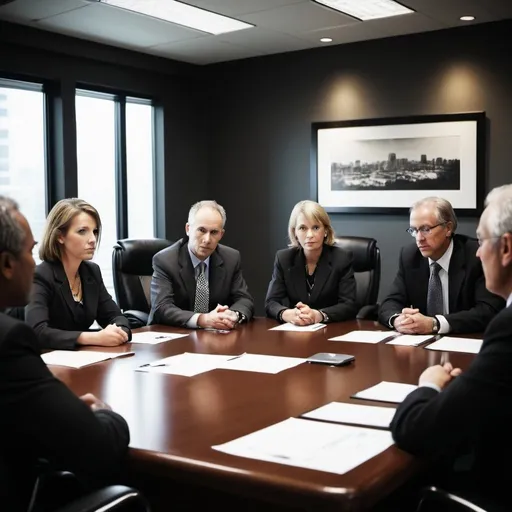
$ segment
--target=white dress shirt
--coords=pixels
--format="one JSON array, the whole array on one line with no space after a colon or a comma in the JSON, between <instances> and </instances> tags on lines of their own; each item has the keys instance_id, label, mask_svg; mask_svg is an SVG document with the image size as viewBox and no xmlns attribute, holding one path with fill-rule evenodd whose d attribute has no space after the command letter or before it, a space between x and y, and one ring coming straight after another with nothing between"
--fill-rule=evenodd
<instances>
[{"instance_id":1,"label":"white dress shirt","mask_svg":"<svg viewBox=\"0 0 512 512\"><path fill-rule=\"evenodd\" d=\"M437 261L441 268L439 275L442 287L443 303L443 313L445 315L449 314L449 278L448 271L451 258L453 251L453 240L451 240L450 245L441 258L440 257ZM443 315L436 315L436 317L439 321L440 325L439 334L445 334L450 332L451 327L446 319ZM429 266L435 261L429 258Z\"/></svg>"}]
</instances>

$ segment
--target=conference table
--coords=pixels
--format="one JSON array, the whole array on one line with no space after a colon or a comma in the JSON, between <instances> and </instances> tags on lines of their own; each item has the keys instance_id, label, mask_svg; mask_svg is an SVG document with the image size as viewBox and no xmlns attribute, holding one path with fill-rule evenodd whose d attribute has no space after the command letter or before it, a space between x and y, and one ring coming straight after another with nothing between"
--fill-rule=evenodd
<instances>
[{"instance_id":1,"label":"conference table","mask_svg":"<svg viewBox=\"0 0 512 512\"><path fill-rule=\"evenodd\" d=\"M293 332L268 330L278 324L273 320L257 318L228 333L154 326L140 329L189 334L188 336L155 345L129 343L119 347L101 349L114 352L135 352L133 356L118 358L77 369L52 366L51 371L77 394L93 393L125 417L130 427L131 437L128 468L135 473L159 481L161 494L166 495L161 485L168 486L170 496L174 485L188 485L199 492L209 489L244 498L248 503L257 500L281 507L321 510L366 511L412 478L423 468L423 463L393 446L347 473L340 475L235 456L214 450L212 446L224 443L335 401L395 407L391 404L353 399L351 395L384 380L416 384L423 369L448 358L456 366L466 369L475 355L460 353L445 353L420 347L329 341L329 338L357 330L386 330L377 322L357 320L330 324L315 332ZM341 367L305 363L276 374L217 369L191 377L134 371L141 365L184 352L235 355L245 353L306 358L318 352L354 354L355 362Z\"/></svg>"}]
</instances>

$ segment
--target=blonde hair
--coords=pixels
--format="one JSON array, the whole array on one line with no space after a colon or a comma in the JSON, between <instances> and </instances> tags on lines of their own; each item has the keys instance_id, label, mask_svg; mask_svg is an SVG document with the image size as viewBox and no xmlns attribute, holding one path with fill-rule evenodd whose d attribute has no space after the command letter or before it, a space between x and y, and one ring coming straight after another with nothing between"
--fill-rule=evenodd
<instances>
[{"instance_id":1,"label":"blonde hair","mask_svg":"<svg viewBox=\"0 0 512 512\"><path fill-rule=\"evenodd\" d=\"M288 234L290 242L289 247L299 247L300 245L295 234L295 229L299 215L302 214L310 221L318 222L320 224L324 226L326 233L324 243L328 245L335 245L335 235L334 230L331 225L330 219L323 207L316 202L309 200L304 200L297 203L294 207L291 213L288 226Z\"/></svg>"},{"instance_id":2,"label":"blonde hair","mask_svg":"<svg viewBox=\"0 0 512 512\"><path fill-rule=\"evenodd\" d=\"M71 223L75 217L81 213L85 213L91 216L96 222L98 232L97 239L98 246L101 234L101 221L98 211L88 203L78 198L69 198L58 201L48 215L39 250L39 256L41 260L49 262L54 261L58 261L62 260L61 245L59 242L59 237L64 236L67 232Z\"/></svg>"}]
</instances>

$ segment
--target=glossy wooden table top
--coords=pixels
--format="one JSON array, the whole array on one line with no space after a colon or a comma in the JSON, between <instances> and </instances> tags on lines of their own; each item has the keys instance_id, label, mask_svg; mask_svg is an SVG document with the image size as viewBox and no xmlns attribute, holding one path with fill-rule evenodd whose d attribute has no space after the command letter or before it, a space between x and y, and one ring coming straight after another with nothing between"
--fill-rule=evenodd
<instances>
[{"instance_id":1,"label":"glossy wooden table top","mask_svg":"<svg viewBox=\"0 0 512 512\"><path fill-rule=\"evenodd\" d=\"M187 337L156 345L129 344L105 351L135 351L135 356L108 361L77 370L52 366L53 373L79 395L92 391L128 420L131 432L131 462L146 471L251 496L264 493L274 501L290 504L314 503L317 508L332 506L342 510L362 510L376 502L411 477L419 466L413 458L393 446L368 462L343 475L338 475L232 456L211 449L212 445L223 443L334 401L368 404L373 402L350 399L351 394L385 380L416 384L420 374L429 365L438 364L445 353L421 348L374 344L334 342L327 339L357 329L384 329L381 325L366 320L332 324L319 331L308 333L269 331L276 323L271 320L259 318L228 334L163 327L142 329L190 333ZM141 364L184 352L227 354L252 353L301 357L305 358L318 352L346 353L355 355L355 363L341 368L306 363L277 374L268 374L226 370L216 370L192 377L134 372ZM467 368L474 356L451 352L448 359L456 366Z\"/></svg>"}]
</instances>

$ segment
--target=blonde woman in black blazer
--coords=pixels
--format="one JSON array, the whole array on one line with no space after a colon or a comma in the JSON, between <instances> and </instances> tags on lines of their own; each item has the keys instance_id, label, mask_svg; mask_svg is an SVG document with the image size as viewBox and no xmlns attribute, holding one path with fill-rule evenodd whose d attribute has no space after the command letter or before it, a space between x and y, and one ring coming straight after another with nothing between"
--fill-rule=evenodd
<instances>
[{"instance_id":1,"label":"blonde woman in black blazer","mask_svg":"<svg viewBox=\"0 0 512 512\"><path fill-rule=\"evenodd\" d=\"M328 215L317 202L306 200L296 204L291 214L289 222L289 230L290 248L277 251L272 278L267 293L265 306L267 316L282 322L289 322L299 326L322 322L336 322L355 318L357 312L356 301L356 284L353 272L351 254L335 245L335 235Z\"/></svg>"},{"instance_id":2,"label":"blonde woman in black blazer","mask_svg":"<svg viewBox=\"0 0 512 512\"><path fill-rule=\"evenodd\" d=\"M36 332L41 348L66 349L74 349L82 345L116 346L131 340L131 333L128 322L105 288L99 267L92 261L101 233L101 221L97 210L83 200L77 199L65 199L58 202L49 214L39 253L42 263L36 267L31 299L26 309L26 321ZM95 320L103 329L96 331L88 330Z\"/></svg>"}]
</instances>

